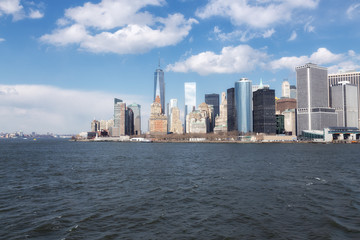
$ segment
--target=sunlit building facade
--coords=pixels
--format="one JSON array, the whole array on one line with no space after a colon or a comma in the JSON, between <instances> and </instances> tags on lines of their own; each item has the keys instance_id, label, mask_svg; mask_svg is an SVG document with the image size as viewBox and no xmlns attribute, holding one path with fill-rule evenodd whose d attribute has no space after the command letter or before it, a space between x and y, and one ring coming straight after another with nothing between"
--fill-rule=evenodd
<instances>
[{"instance_id":1,"label":"sunlit building facade","mask_svg":"<svg viewBox=\"0 0 360 240\"><path fill-rule=\"evenodd\" d=\"M247 79L248 78L241 78L239 81L235 82L235 102L236 108L237 126L237 130L242 133L246 133L254 131L253 130L253 124L252 101L252 81Z\"/></svg>"}]
</instances>

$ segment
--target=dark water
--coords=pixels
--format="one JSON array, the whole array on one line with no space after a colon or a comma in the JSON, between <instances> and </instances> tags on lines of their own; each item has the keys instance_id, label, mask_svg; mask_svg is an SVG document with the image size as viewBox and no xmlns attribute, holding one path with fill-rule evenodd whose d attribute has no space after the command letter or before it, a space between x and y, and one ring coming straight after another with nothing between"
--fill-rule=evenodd
<instances>
[{"instance_id":1,"label":"dark water","mask_svg":"<svg viewBox=\"0 0 360 240\"><path fill-rule=\"evenodd\" d=\"M0 140L0 239L227 239L360 239L360 145L284 144L166 144L69 142L64 140Z\"/></svg>"}]
</instances>

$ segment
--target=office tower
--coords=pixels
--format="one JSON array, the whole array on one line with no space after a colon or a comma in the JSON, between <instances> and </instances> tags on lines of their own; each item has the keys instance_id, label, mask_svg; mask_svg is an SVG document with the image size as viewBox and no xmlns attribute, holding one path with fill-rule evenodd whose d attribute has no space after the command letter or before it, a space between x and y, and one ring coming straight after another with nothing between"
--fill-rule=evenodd
<instances>
[{"instance_id":1,"label":"office tower","mask_svg":"<svg viewBox=\"0 0 360 240\"><path fill-rule=\"evenodd\" d=\"M284 117L285 119L284 115L280 114L276 114L275 116L276 122L276 134L284 134Z\"/></svg>"},{"instance_id":2,"label":"office tower","mask_svg":"<svg viewBox=\"0 0 360 240\"><path fill-rule=\"evenodd\" d=\"M165 86L164 77L164 73L162 69L160 69L160 61L158 67L154 73L154 96L153 101L155 101L156 97L159 96L160 100L162 113L166 114L165 113Z\"/></svg>"},{"instance_id":3,"label":"office tower","mask_svg":"<svg viewBox=\"0 0 360 240\"><path fill-rule=\"evenodd\" d=\"M177 107L178 107L178 100L176 99L170 99L170 101L168 105L168 131L171 132L170 129L171 129L172 119L172 108Z\"/></svg>"},{"instance_id":4,"label":"office tower","mask_svg":"<svg viewBox=\"0 0 360 240\"><path fill-rule=\"evenodd\" d=\"M294 85L290 85L290 98L296 99L297 98L296 93L297 95L296 90L296 86Z\"/></svg>"},{"instance_id":5,"label":"office tower","mask_svg":"<svg viewBox=\"0 0 360 240\"><path fill-rule=\"evenodd\" d=\"M120 99L114 98L114 127L112 128L111 135L112 136L117 137L126 135L125 134L125 126L126 104Z\"/></svg>"},{"instance_id":6,"label":"office tower","mask_svg":"<svg viewBox=\"0 0 360 240\"><path fill-rule=\"evenodd\" d=\"M337 126L337 115L334 108L329 108L329 98L327 68L321 67L311 63L309 63L303 66L296 67L297 87L297 135L300 136L304 130L322 130L325 128L333 126Z\"/></svg>"},{"instance_id":7,"label":"office tower","mask_svg":"<svg viewBox=\"0 0 360 240\"><path fill-rule=\"evenodd\" d=\"M227 116L228 118L227 110L228 106L227 104L226 93L224 92L222 92L222 98L220 108L220 115L218 115L215 119L215 124L214 133L226 132L228 131Z\"/></svg>"},{"instance_id":8,"label":"office tower","mask_svg":"<svg viewBox=\"0 0 360 240\"><path fill-rule=\"evenodd\" d=\"M227 118L228 132L237 130L236 112L235 99L235 88L230 88L228 89L227 90Z\"/></svg>"},{"instance_id":9,"label":"office tower","mask_svg":"<svg viewBox=\"0 0 360 240\"><path fill-rule=\"evenodd\" d=\"M235 82L235 104L236 108L237 126L237 130L242 133L246 133L251 132L253 131L253 127L252 98L252 81L247 79L248 78L241 78L239 81Z\"/></svg>"},{"instance_id":10,"label":"office tower","mask_svg":"<svg viewBox=\"0 0 360 240\"><path fill-rule=\"evenodd\" d=\"M185 132L187 132L186 129L186 118L187 114L188 114L194 110L196 106L196 82L185 82L184 85L185 100L184 119Z\"/></svg>"},{"instance_id":11,"label":"office tower","mask_svg":"<svg viewBox=\"0 0 360 240\"><path fill-rule=\"evenodd\" d=\"M331 86L330 91L331 92L330 103L331 107L335 108L335 110L338 114L338 126L343 127L354 127L359 128L358 115L358 91L357 86L349 84L349 82L340 82L336 85Z\"/></svg>"},{"instance_id":12,"label":"office tower","mask_svg":"<svg viewBox=\"0 0 360 240\"><path fill-rule=\"evenodd\" d=\"M260 80L260 84L258 85L252 85L252 92L254 92L258 90L258 89L269 88L271 87L268 85L263 85L262 78Z\"/></svg>"},{"instance_id":13,"label":"office tower","mask_svg":"<svg viewBox=\"0 0 360 240\"><path fill-rule=\"evenodd\" d=\"M210 108L206 103L203 103L199 105L199 110L195 110L189 113L186 117L186 133L208 133L210 128L210 122L209 118L212 110Z\"/></svg>"},{"instance_id":14,"label":"office tower","mask_svg":"<svg viewBox=\"0 0 360 240\"><path fill-rule=\"evenodd\" d=\"M132 109L127 107L126 110L125 127L125 135L134 135L134 114Z\"/></svg>"},{"instance_id":15,"label":"office tower","mask_svg":"<svg viewBox=\"0 0 360 240\"><path fill-rule=\"evenodd\" d=\"M296 109L288 109L284 111L283 110L282 114L284 117L284 130L286 135L296 135Z\"/></svg>"},{"instance_id":16,"label":"office tower","mask_svg":"<svg viewBox=\"0 0 360 240\"><path fill-rule=\"evenodd\" d=\"M276 127L275 104L275 90L265 88L257 90L253 94L253 132L259 133L274 134L276 133Z\"/></svg>"},{"instance_id":17,"label":"office tower","mask_svg":"<svg viewBox=\"0 0 360 240\"><path fill-rule=\"evenodd\" d=\"M286 80L285 79L282 83L282 98L290 98L290 85L288 81Z\"/></svg>"},{"instance_id":18,"label":"office tower","mask_svg":"<svg viewBox=\"0 0 360 240\"><path fill-rule=\"evenodd\" d=\"M162 107L160 102L160 98L158 95L155 100L151 105L151 111L150 115L149 124L150 134L167 134L167 118L162 111Z\"/></svg>"},{"instance_id":19,"label":"office tower","mask_svg":"<svg viewBox=\"0 0 360 240\"><path fill-rule=\"evenodd\" d=\"M334 74L330 74L328 75L329 85L330 86L338 84L340 82L347 81L351 83L349 84L355 85L357 86L357 90L359 98L358 101L358 126L360 126L360 72L352 71L348 71L350 72L345 72ZM330 88L329 91L330 93Z\"/></svg>"},{"instance_id":20,"label":"office tower","mask_svg":"<svg viewBox=\"0 0 360 240\"><path fill-rule=\"evenodd\" d=\"M214 116L217 117L215 116L219 115L219 94L218 94L212 93L214 94L205 94L205 103L209 105L213 105L214 111Z\"/></svg>"},{"instance_id":21,"label":"office tower","mask_svg":"<svg viewBox=\"0 0 360 240\"><path fill-rule=\"evenodd\" d=\"M128 108L132 110L134 115L134 129L133 134L138 135L142 134L141 133L141 105L135 103L128 105Z\"/></svg>"},{"instance_id":22,"label":"office tower","mask_svg":"<svg viewBox=\"0 0 360 240\"><path fill-rule=\"evenodd\" d=\"M174 133L175 134L182 134L183 132L183 128L182 123L180 119L180 111L178 107L177 106L173 106L170 111L171 117L171 124L170 132Z\"/></svg>"},{"instance_id":23,"label":"office tower","mask_svg":"<svg viewBox=\"0 0 360 240\"><path fill-rule=\"evenodd\" d=\"M91 132L96 132L101 130L100 123L99 121L95 120L94 119L91 123Z\"/></svg>"}]
</instances>

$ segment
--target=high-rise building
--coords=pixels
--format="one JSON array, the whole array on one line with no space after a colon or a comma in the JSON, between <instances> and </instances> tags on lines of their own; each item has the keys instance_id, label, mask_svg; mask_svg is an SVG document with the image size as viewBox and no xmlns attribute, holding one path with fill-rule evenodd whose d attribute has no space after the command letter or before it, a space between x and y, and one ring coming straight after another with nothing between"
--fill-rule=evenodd
<instances>
[{"instance_id":1,"label":"high-rise building","mask_svg":"<svg viewBox=\"0 0 360 240\"><path fill-rule=\"evenodd\" d=\"M235 82L235 102L236 108L237 126L237 130L242 133L246 133L254 131L253 130L253 118L252 107L252 81L247 79L248 78L241 78L239 81Z\"/></svg>"},{"instance_id":2,"label":"high-rise building","mask_svg":"<svg viewBox=\"0 0 360 240\"><path fill-rule=\"evenodd\" d=\"M111 136L117 137L120 136L124 136L125 134L125 126L126 104L121 99L115 98L114 99L114 125L112 128L111 132Z\"/></svg>"},{"instance_id":3,"label":"high-rise building","mask_svg":"<svg viewBox=\"0 0 360 240\"><path fill-rule=\"evenodd\" d=\"M350 72L345 72L334 74L329 74L328 76L329 86L336 85L341 82L346 81L350 82L350 84L355 85L357 86L358 96L359 96L358 103L358 124L360 127L360 72L352 71L348 71ZM330 88L329 91L330 93Z\"/></svg>"},{"instance_id":4,"label":"high-rise building","mask_svg":"<svg viewBox=\"0 0 360 240\"><path fill-rule=\"evenodd\" d=\"M228 131L227 116L227 103L226 94L224 91L222 94L220 109L220 115L218 115L215 119L215 126L214 131L215 133L226 132Z\"/></svg>"},{"instance_id":5,"label":"high-rise building","mask_svg":"<svg viewBox=\"0 0 360 240\"><path fill-rule=\"evenodd\" d=\"M195 109L196 105L196 82L185 82L184 85L185 100L184 119L185 132L187 132L186 129L186 116Z\"/></svg>"},{"instance_id":6,"label":"high-rise building","mask_svg":"<svg viewBox=\"0 0 360 240\"><path fill-rule=\"evenodd\" d=\"M134 114L132 109L130 108L126 108L125 131L125 135L134 135Z\"/></svg>"},{"instance_id":7,"label":"high-rise building","mask_svg":"<svg viewBox=\"0 0 360 240\"><path fill-rule=\"evenodd\" d=\"M259 133L274 134L276 133L276 127L275 104L275 90L265 88L257 90L253 94L253 132Z\"/></svg>"},{"instance_id":8,"label":"high-rise building","mask_svg":"<svg viewBox=\"0 0 360 240\"><path fill-rule=\"evenodd\" d=\"M334 108L338 115L338 119L337 119L339 127L354 127L359 128L358 115L358 103L359 105L358 96L358 91L357 86L349 84L349 82L340 82L336 85L331 86L330 105Z\"/></svg>"},{"instance_id":9,"label":"high-rise building","mask_svg":"<svg viewBox=\"0 0 360 240\"><path fill-rule=\"evenodd\" d=\"M159 96L160 100L162 113L166 114L165 113L165 89L164 74L163 70L160 67L160 61L159 64L158 68L154 73L154 94L153 101L155 101L156 97Z\"/></svg>"},{"instance_id":10,"label":"high-rise building","mask_svg":"<svg viewBox=\"0 0 360 240\"><path fill-rule=\"evenodd\" d=\"M151 111L149 121L149 126L150 134L167 134L167 118L162 111L161 107L160 98L158 95L155 100L151 105Z\"/></svg>"},{"instance_id":11,"label":"high-rise building","mask_svg":"<svg viewBox=\"0 0 360 240\"><path fill-rule=\"evenodd\" d=\"M228 89L227 90L227 120L228 132L237 130L236 112L235 99L235 88L230 88Z\"/></svg>"},{"instance_id":12,"label":"high-rise building","mask_svg":"<svg viewBox=\"0 0 360 240\"><path fill-rule=\"evenodd\" d=\"M208 133L210 128L210 124L209 117L211 114L212 109L205 103L203 103L199 105L199 110L196 110L189 113L186 117L186 133Z\"/></svg>"},{"instance_id":13,"label":"high-rise building","mask_svg":"<svg viewBox=\"0 0 360 240\"><path fill-rule=\"evenodd\" d=\"M282 83L282 98L290 98L290 85L288 81L286 80L285 79Z\"/></svg>"},{"instance_id":14,"label":"high-rise building","mask_svg":"<svg viewBox=\"0 0 360 240\"><path fill-rule=\"evenodd\" d=\"M178 100L176 99L170 99L170 101L168 105L168 131L171 132L171 131L170 128L171 130L172 118L172 108L177 107L178 107Z\"/></svg>"},{"instance_id":15,"label":"high-rise building","mask_svg":"<svg viewBox=\"0 0 360 240\"><path fill-rule=\"evenodd\" d=\"M182 123L180 119L180 111L178 107L177 106L173 106L170 111L171 117L171 127L169 131L175 134L182 134L183 132L183 128Z\"/></svg>"},{"instance_id":16,"label":"high-rise building","mask_svg":"<svg viewBox=\"0 0 360 240\"><path fill-rule=\"evenodd\" d=\"M205 94L205 103L209 105L213 105L214 111L214 115L215 117L219 115L219 94L212 93L214 94Z\"/></svg>"},{"instance_id":17,"label":"high-rise building","mask_svg":"<svg viewBox=\"0 0 360 240\"><path fill-rule=\"evenodd\" d=\"M138 135L142 134L141 133L141 105L134 103L127 106L129 107L127 108L132 109L134 116L134 130L133 134Z\"/></svg>"},{"instance_id":18,"label":"high-rise building","mask_svg":"<svg viewBox=\"0 0 360 240\"><path fill-rule=\"evenodd\" d=\"M297 135L300 136L304 130L322 130L328 127L337 126L337 114L335 113L335 109L329 107L329 98L327 68L321 67L311 63L302 66L296 67L297 91Z\"/></svg>"},{"instance_id":19,"label":"high-rise building","mask_svg":"<svg viewBox=\"0 0 360 240\"><path fill-rule=\"evenodd\" d=\"M290 98L296 99L297 98L296 87L295 85L290 85Z\"/></svg>"},{"instance_id":20,"label":"high-rise building","mask_svg":"<svg viewBox=\"0 0 360 240\"><path fill-rule=\"evenodd\" d=\"M296 99L290 98L281 98L283 99L279 99L275 102L275 106L276 114L280 114L287 109L296 109L297 104L296 103Z\"/></svg>"}]
</instances>

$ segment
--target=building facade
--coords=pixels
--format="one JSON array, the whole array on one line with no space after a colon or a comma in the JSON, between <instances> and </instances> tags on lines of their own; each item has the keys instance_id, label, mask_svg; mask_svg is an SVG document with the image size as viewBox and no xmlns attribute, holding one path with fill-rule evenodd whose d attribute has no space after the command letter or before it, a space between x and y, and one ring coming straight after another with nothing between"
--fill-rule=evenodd
<instances>
[{"instance_id":1,"label":"building facade","mask_svg":"<svg viewBox=\"0 0 360 240\"><path fill-rule=\"evenodd\" d=\"M227 122L228 124L227 118L228 114L227 113L227 103L226 94L224 91L221 96L220 115L216 116L215 120L215 124L214 133L226 132L228 131L228 127Z\"/></svg>"},{"instance_id":2,"label":"building facade","mask_svg":"<svg viewBox=\"0 0 360 240\"><path fill-rule=\"evenodd\" d=\"M167 118L162 111L160 100L160 98L158 95L155 99L155 100L151 105L151 111L149 121L149 126L150 134L158 135L159 134L167 134Z\"/></svg>"},{"instance_id":3,"label":"building facade","mask_svg":"<svg viewBox=\"0 0 360 240\"><path fill-rule=\"evenodd\" d=\"M248 78L241 78L239 81L235 82L235 102L236 110L237 126L237 130L242 133L246 133L254 131L253 130L253 124L252 101L252 81L247 79Z\"/></svg>"},{"instance_id":4,"label":"building facade","mask_svg":"<svg viewBox=\"0 0 360 240\"><path fill-rule=\"evenodd\" d=\"M168 106L168 131L171 132L171 126L172 128L171 124L173 123L172 118L172 108L177 107L178 107L178 100L176 99L170 99Z\"/></svg>"},{"instance_id":5,"label":"building facade","mask_svg":"<svg viewBox=\"0 0 360 240\"><path fill-rule=\"evenodd\" d=\"M342 82L346 81L353 85L357 86L357 90L359 98L358 101L358 126L360 126L360 72L352 71L348 71L350 72L346 72L334 74L329 74L328 76L329 86L336 85ZM329 92L330 94L330 90L329 88Z\"/></svg>"},{"instance_id":6,"label":"building facade","mask_svg":"<svg viewBox=\"0 0 360 240\"><path fill-rule=\"evenodd\" d=\"M125 135L126 117L126 103L124 103L121 99L115 98L114 101L114 125L112 129L111 130L111 136L116 137L123 136Z\"/></svg>"},{"instance_id":7,"label":"building facade","mask_svg":"<svg viewBox=\"0 0 360 240\"><path fill-rule=\"evenodd\" d=\"M218 94L212 93L214 94L205 94L205 103L209 105L212 105L214 109L214 116L217 117L215 116L219 115L219 94Z\"/></svg>"},{"instance_id":8,"label":"building facade","mask_svg":"<svg viewBox=\"0 0 360 240\"><path fill-rule=\"evenodd\" d=\"M257 90L253 94L253 132L259 133L274 134L276 133L276 127L275 104L275 90L265 88Z\"/></svg>"},{"instance_id":9,"label":"building facade","mask_svg":"<svg viewBox=\"0 0 360 240\"><path fill-rule=\"evenodd\" d=\"M282 98L290 98L290 83L286 80L285 79L282 83Z\"/></svg>"},{"instance_id":10,"label":"building facade","mask_svg":"<svg viewBox=\"0 0 360 240\"><path fill-rule=\"evenodd\" d=\"M141 133L141 105L134 103L129 105L128 104L128 108L132 110L133 112L134 123L134 127L133 134L136 135L140 135Z\"/></svg>"},{"instance_id":11,"label":"building facade","mask_svg":"<svg viewBox=\"0 0 360 240\"><path fill-rule=\"evenodd\" d=\"M297 136L301 135L303 130L322 130L327 127L337 126L337 115L334 109L329 107L329 86L327 72L327 68L321 67L311 63L302 66L296 67L297 91Z\"/></svg>"},{"instance_id":12,"label":"building facade","mask_svg":"<svg viewBox=\"0 0 360 240\"><path fill-rule=\"evenodd\" d=\"M166 114L165 113L165 86L164 77L164 73L162 69L160 69L160 63L158 67L154 73L154 94L153 101L155 101L156 97L159 96L160 100L162 113Z\"/></svg>"},{"instance_id":13,"label":"building facade","mask_svg":"<svg viewBox=\"0 0 360 240\"><path fill-rule=\"evenodd\" d=\"M281 98L283 99L278 99L275 103L275 109L277 114L281 114L287 109L296 109L297 106L296 99L290 98Z\"/></svg>"},{"instance_id":14,"label":"building facade","mask_svg":"<svg viewBox=\"0 0 360 240\"><path fill-rule=\"evenodd\" d=\"M183 134L183 128L182 123L180 119L180 109L176 106L175 106L171 108L171 124L170 132L174 133L175 134Z\"/></svg>"},{"instance_id":15,"label":"building facade","mask_svg":"<svg viewBox=\"0 0 360 240\"><path fill-rule=\"evenodd\" d=\"M235 88L230 88L228 89L227 90L227 120L228 132L237 130L236 112L235 99Z\"/></svg>"},{"instance_id":16,"label":"building facade","mask_svg":"<svg viewBox=\"0 0 360 240\"><path fill-rule=\"evenodd\" d=\"M330 105L334 108L338 115L338 127L352 127L359 128L358 113L358 103L359 105L358 96L358 90L356 85L352 85L347 82L339 82L338 84L330 87L331 92L330 97Z\"/></svg>"},{"instance_id":17,"label":"building facade","mask_svg":"<svg viewBox=\"0 0 360 240\"><path fill-rule=\"evenodd\" d=\"M295 99L297 98L297 94L296 87L295 85L291 85L290 88L290 98Z\"/></svg>"}]
</instances>

